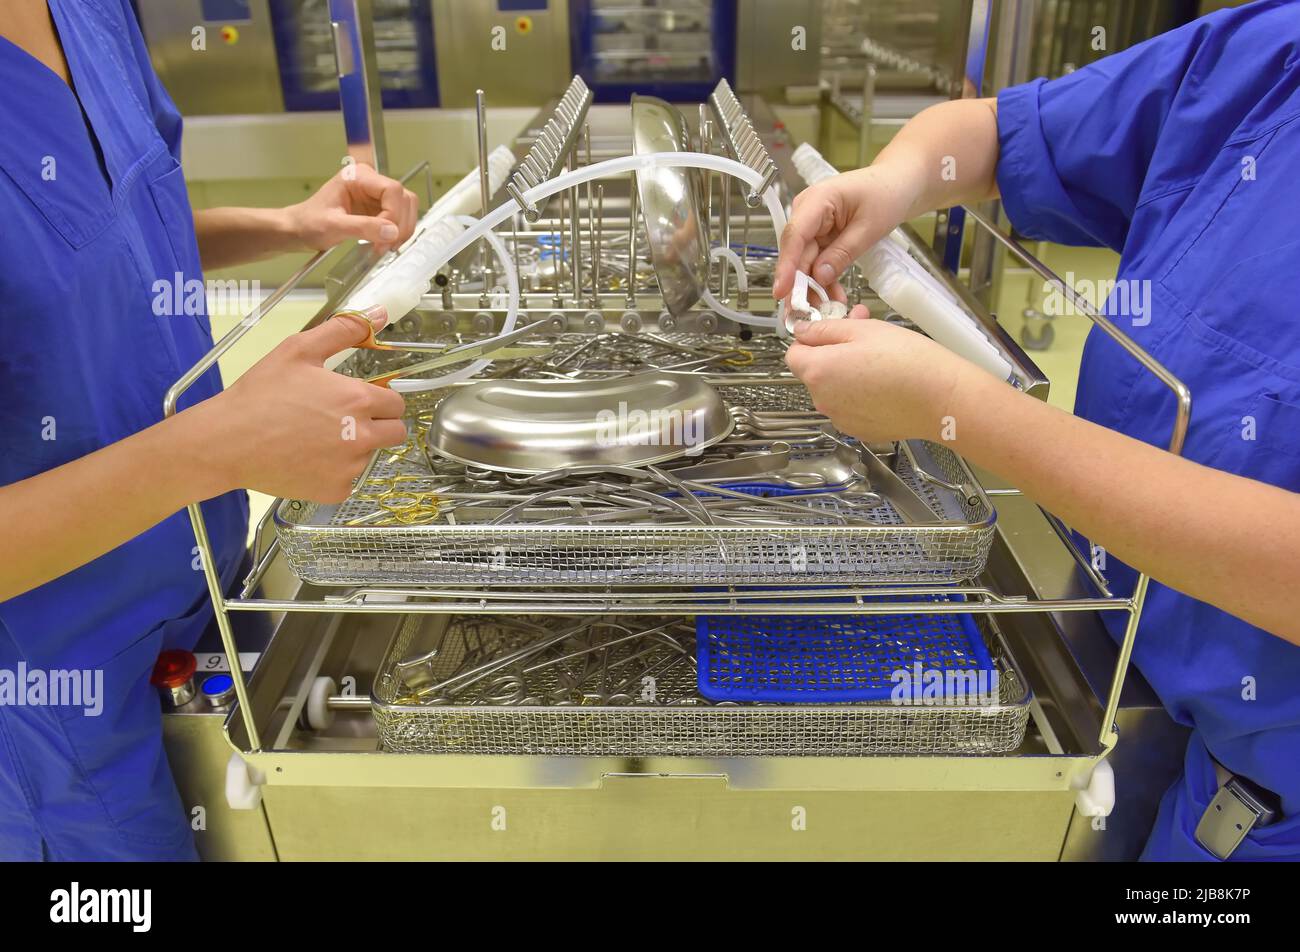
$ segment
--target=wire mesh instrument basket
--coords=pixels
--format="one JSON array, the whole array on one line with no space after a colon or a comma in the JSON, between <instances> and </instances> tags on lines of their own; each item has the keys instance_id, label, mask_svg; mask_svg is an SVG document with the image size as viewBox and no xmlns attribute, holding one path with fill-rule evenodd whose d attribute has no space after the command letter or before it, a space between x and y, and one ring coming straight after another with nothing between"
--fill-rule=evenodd
<instances>
[{"instance_id":1,"label":"wire mesh instrument basket","mask_svg":"<svg viewBox=\"0 0 1300 952\"><path fill-rule=\"evenodd\" d=\"M804 494L740 485L714 492L682 492L679 487L623 474L546 475L523 478L481 471L429 455L421 438L436 396L413 408L408 423L413 437L397 452L382 454L350 499L335 507L284 499L275 512L276 533L292 571L306 581L325 585L441 584L538 586L706 584L956 582L982 573L995 530L994 508L964 461L940 444L913 440L894 453L893 471L934 514L934 522L911 522L887 498L836 487ZM717 377L708 378L739 419L792 420L793 429L772 435L738 426L731 436L689 461L698 464L773 450L780 443L796 458L825 453L829 443L818 430L800 430L798 420L815 417L806 389L791 379Z\"/></svg>"},{"instance_id":2,"label":"wire mesh instrument basket","mask_svg":"<svg viewBox=\"0 0 1300 952\"><path fill-rule=\"evenodd\" d=\"M1001 637L980 622L978 633L996 676L995 693L959 702L953 694L944 699L827 704L713 703L697 692L694 621L687 617L619 617L579 619L550 616L455 616L433 619L412 614L401 623L378 670L372 694L372 711L383 749L393 752L502 755L747 757L754 756L853 756L875 754L996 754L1019 748L1028 723L1031 694Z\"/></svg>"}]
</instances>

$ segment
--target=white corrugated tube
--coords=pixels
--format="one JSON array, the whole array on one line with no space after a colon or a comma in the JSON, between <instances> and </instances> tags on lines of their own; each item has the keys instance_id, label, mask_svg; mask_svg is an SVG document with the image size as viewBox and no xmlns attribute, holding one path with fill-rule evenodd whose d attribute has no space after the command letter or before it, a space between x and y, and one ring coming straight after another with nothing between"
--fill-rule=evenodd
<instances>
[{"instance_id":1,"label":"white corrugated tube","mask_svg":"<svg viewBox=\"0 0 1300 952\"><path fill-rule=\"evenodd\" d=\"M1001 379L1012 381L1015 375L1011 364L992 343L982 328L969 316L953 294L907 251L908 240L897 228L861 255L857 263L870 286L886 304L926 332L933 339ZM793 153L792 162L810 187L839 173L810 144L804 143Z\"/></svg>"}]
</instances>

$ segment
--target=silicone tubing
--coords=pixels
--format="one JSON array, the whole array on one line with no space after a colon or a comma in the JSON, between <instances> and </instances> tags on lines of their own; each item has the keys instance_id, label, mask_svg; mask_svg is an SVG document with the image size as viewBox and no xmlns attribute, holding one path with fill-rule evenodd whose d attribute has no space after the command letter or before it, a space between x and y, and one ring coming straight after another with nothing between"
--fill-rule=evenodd
<instances>
[{"instance_id":1,"label":"silicone tubing","mask_svg":"<svg viewBox=\"0 0 1300 952\"><path fill-rule=\"evenodd\" d=\"M535 203L556 193L591 180L657 167L699 168L731 175L756 188L761 187L763 178L758 172L729 158L694 152L668 152L637 156L627 156L607 160L567 172L524 192L524 199ZM429 276L462 251L520 210L518 203L510 199L470 226L456 239L442 249ZM774 327L778 325L780 310L772 316L762 316L733 310L722 306L706 291L704 296L707 303L724 316L739 322L757 326ZM786 216L780 204L775 187L769 187L762 197L778 237L785 226ZM510 263L505 263L506 270L512 270Z\"/></svg>"},{"instance_id":2,"label":"silicone tubing","mask_svg":"<svg viewBox=\"0 0 1300 952\"><path fill-rule=\"evenodd\" d=\"M420 226L427 226L447 216L469 215L481 211L479 169L475 167L433 203L420 221ZM489 194L496 194L514 166L514 155L506 145L498 145L488 157L487 163L489 184Z\"/></svg>"},{"instance_id":3,"label":"silicone tubing","mask_svg":"<svg viewBox=\"0 0 1300 952\"><path fill-rule=\"evenodd\" d=\"M747 290L747 275L741 258L733 249L719 245L711 250L711 258L725 258L731 265L732 271L737 281L738 289L743 292Z\"/></svg>"},{"instance_id":4,"label":"silicone tubing","mask_svg":"<svg viewBox=\"0 0 1300 952\"><path fill-rule=\"evenodd\" d=\"M947 348L1003 380L1014 381L1014 369L984 333L929 272L903 249L883 239L858 259L864 275L882 300Z\"/></svg>"},{"instance_id":5,"label":"silicone tubing","mask_svg":"<svg viewBox=\"0 0 1300 952\"><path fill-rule=\"evenodd\" d=\"M783 326L784 302L778 302L777 311L769 318L735 310L716 299L709 289L704 288L702 296L708 306L721 315L737 322L757 326ZM740 291L747 291L747 278L741 258L734 250L721 246L716 246L711 253L712 258L725 258L730 262Z\"/></svg>"},{"instance_id":6,"label":"silicone tubing","mask_svg":"<svg viewBox=\"0 0 1300 952\"><path fill-rule=\"evenodd\" d=\"M492 363L492 357L483 357L472 362L460 369L435 378L398 378L390 381L389 388L400 393L419 392L436 389L454 384L472 377ZM493 231L489 230L483 235L502 266L507 284L507 312L500 335L505 335L514 330L517 321L520 301L520 292L517 274L511 263L505 244ZM456 221L462 224L468 224L477 220L469 216L457 216Z\"/></svg>"},{"instance_id":7,"label":"silicone tubing","mask_svg":"<svg viewBox=\"0 0 1300 952\"><path fill-rule=\"evenodd\" d=\"M451 259L478 240L486 240L493 249L507 282L508 296L507 313L501 334L512 332L517 321L520 298L518 275L503 243L492 230L520 210L518 203L511 198L483 217L458 216L453 220L468 227L438 249L430 242L413 246L353 297L349 306L357 307L373 295L389 306L389 324L395 323L412 310L434 274ZM524 192L525 199L534 202L591 180L659 166L700 168L734 176L756 188L762 185L762 176L748 167L724 157L692 152L672 152L614 158L565 173ZM389 387L398 392L417 392L435 389L468 379L492 363L492 357L483 357L454 372L434 378L394 379ZM729 319L756 326L780 327L783 309L779 304L776 313L767 317L736 311L719 303L706 288L703 296L710 307ZM769 188L762 197L778 237L787 221L774 187ZM405 286L393 292L400 279Z\"/></svg>"},{"instance_id":8,"label":"silicone tubing","mask_svg":"<svg viewBox=\"0 0 1300 952\"><path fill-rule=\"evenodd\" d=\"M956 297L909 254L907 240L898 229L893 229L887 236L860 256L857 262L872 287L889 306L919 326L934 339L949 349L1002 379L1013 382L1015 378L1013 367L966 314ZM811 144L803 143L792 155L794 165L809 186L839 174Z\"/></svg>"},{"instance_id":9,"label":"silicone tubing","mask_svg":"<svg viewBox=\"0 0 1300 952\"><path fill-rule=\"evenodd\" d=\"M837 169L828 162L815 147L806 142L797 147L792 155L792 162L807 184L811 186L840 174Z\"/></svg>"},{"instance_id":10,"label":"silicone tubing","mask_svg":"<svg viewBox=\"0 0 1300 952\"><path fill-rule=\"evenodd\" d=\"M436 252L439 246L453 239L465 226L456 219L481 211L479 171L476 167L443 194L418 221L413 236L396 252L385 256L363 284L351 294L345 306L359 310L376 303L385 303L396 320L415 307L427 289L433 272L425 273L427 265L424 259ZM497 192L513 167L515 157L507 146L499 146L489 155L487 163L490 194Z\"/></svg>"}]
</instances>

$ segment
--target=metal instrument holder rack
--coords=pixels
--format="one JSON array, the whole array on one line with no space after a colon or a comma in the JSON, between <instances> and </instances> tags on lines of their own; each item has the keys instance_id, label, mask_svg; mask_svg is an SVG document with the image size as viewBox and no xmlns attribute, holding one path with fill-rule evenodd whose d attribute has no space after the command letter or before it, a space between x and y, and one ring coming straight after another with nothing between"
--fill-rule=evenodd
<instances>
[{"instance_id":1,"label":"metal instrument holder rack","mask_svg":"<svg viewBox=\"0 0 1300 952\"><path fill-rule=\"evenodd\" d=\"M881 586L764 591L761 602L738 586L701 594L685 585L667 590L611 587L602 590L540 591L377 586L346 589L311 600L282 600L253 597L278 551L275 538L263 545L278 499L256 528L253 566L236 597L225 596L203 513L197 502L188 506L223 647L228 657L239 657L232 621L232 612L401 615L416 614L537 614L582 615L597 613L646 614L973 614L994 615L1027 613L1124 612L1128 619L1105 703L1096 752L1086 758L1087 769L1104 759L1118 741L1115 719L1150 578L1140 573L1131 596L1117 595L1073 543L1058 519L1043 511L1092 588L1090 596L1063 598L1040 598L1001 592L978 582L957 587ZM1190 420L1191 394L1187 387L1020 244L974 210L968 210L972 220L991 232L995 239L1063 295L1172 391L1178 405L1168 450L1180 454ZM164 415L174 416L181 396L331 254L323 251L313 257L229 332L165 394ZM267 754L251 701L249 683L237 663L230 666L238 703L225 725L233 746L246 755ZM231 728L235 716L240 717L247 747L234 742ZM881 594L916 599L867 604L863 599ZM930 601L932 595L962 595L964 601ZM991 490L993 496L1019 495L1019 490ZM425 166L416 166L403 181L419 173ZM824 601L831 594L848 599L832 602ZM327 307L309 325L324 317Z\"/></svg>"},{"instance_id":2,"label":"metal instrument holder rack","mask_svg":"<svg viewBox=\"0 0 1300 952\"><path fill-rule=\"evenodd\" d=\"M539 220L543 209L525 197L526 191L561 173L566 159L576 147L593 94L581 77L576 75L556 105L554 113L542 127L527 154L506 183L505 189L521 208L530 224Z\"/></svg>"},{"instance_id":3,"label":"metal instrument holder rack","mask_svg":"<svg viewBox=\"0 0 1300 952\"><path fill-rule=\"evenodd\" d=\"M757 208L761 203L763 194L776 180L779 170L754 128L752 123L726 79L722 79L709 98L709 104L716 118L732 158L753 169L764 177L758 186L748 188L745 193L746 204L751 208Z\"/></svg>"}]
</instances>

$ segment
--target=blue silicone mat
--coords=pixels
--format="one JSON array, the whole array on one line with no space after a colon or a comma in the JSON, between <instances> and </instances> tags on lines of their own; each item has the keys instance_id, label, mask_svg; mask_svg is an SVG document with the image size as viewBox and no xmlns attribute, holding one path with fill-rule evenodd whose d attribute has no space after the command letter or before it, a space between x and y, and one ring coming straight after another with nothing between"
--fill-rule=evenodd
<instances>
[{"instance_id":1,"label":"blue silicone mat","mask_svg":"<svg viewBox=\"0 0 1300 952\"><path fill-rule=\"evenodd\" d=\"M826 703L897 699L896 691L913 686L930 701L958 700L949 694L961 690L961 700L969 700L970 681L948 675L984 674L986 679L977 684L996 686L996 668L973 617L967 614L831 615L776 615L696 616L698 692L710 701ZM883 596L868 601L916 600L906 596Z\"/></svg>"}]
</instances>

